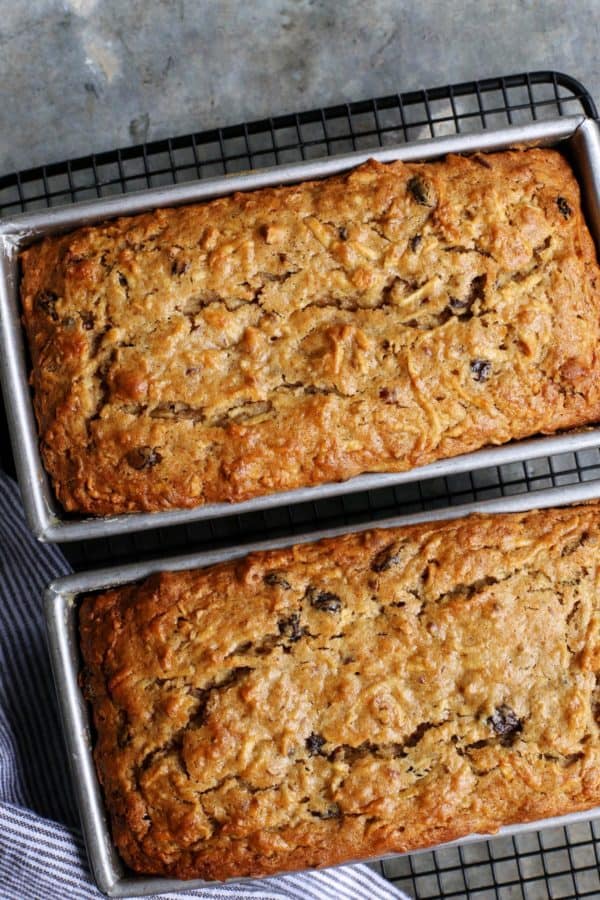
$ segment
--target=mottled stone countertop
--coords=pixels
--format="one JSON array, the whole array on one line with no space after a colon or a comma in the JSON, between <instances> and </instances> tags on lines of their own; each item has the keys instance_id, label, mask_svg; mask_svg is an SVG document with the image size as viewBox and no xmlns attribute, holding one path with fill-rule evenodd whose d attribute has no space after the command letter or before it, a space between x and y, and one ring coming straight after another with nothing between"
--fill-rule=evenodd
<instances>
[{"instance_id":1,"label":"mottled stone countertop","mask_svg":"<svg viewBox=\"0 0 600 900\"><path fill-rule=\"evenodd\" d=\"M267 0L250 4L232 0L67 0L0 0L0 76L3 89L0 110L0 173L124 145L305 108L473 78L544 68L560 69L577 77L600 99L600 0L502 0L421 0L417 3L386 0Z\"/></svg>"}]
</instances>

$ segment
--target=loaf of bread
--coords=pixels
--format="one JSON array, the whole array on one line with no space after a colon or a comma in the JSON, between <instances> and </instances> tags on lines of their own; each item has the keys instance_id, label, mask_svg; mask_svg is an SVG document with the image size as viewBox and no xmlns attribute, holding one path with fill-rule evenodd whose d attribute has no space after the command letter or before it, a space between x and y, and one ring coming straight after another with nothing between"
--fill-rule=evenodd
<instances>
[{"instance_id":1,"label":"loaf of bread","mask_svg":"<svg viewBox=\"0 0 600 900\"><path fill-rule=\"evenodd\" d=\"M312 867L437 844L474 832L493 832L504 824L531 821L600 805L600 506L592 505L525 514L489 516L358 534L251 556L202 570L154 575L146 581L85 598L80 613L84 693L92 704L97 737L95 756L117 847L126 863L139 872L214 879Z\"/></svg>"},{"instance_id":2,"label":"loaf of bread","mask_svg":"<svg viewBox=\"0 0 600 900\"><path fill-rule=\"evenodd\" d=\"M33 364L33 382L43 458L65 509L97 514L194 506L213 501L241 501L262 494L345 479L363 472L399 471L489 445L589 423L600 419L600 285L594 247L583 218L577 182L566 160L555 150L534 149L415 164L369 162L348 175L310 183L231 196L201 205L162 210L43 240L22 253L22 299Z\"/></svg>"}]
</instances>

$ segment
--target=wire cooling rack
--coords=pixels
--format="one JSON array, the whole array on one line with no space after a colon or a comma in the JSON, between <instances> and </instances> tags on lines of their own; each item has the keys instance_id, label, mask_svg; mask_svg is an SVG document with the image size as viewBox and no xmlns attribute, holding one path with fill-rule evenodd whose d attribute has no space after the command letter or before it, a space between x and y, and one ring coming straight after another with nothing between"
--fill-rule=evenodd
<instances>
[{"instance_id":1,"label":"wire cooling rack","mask_svg":"<svg viewBox=\"0 0 600 900\"><path fill-rule=\"evenodd\" d=\"M511 838L499 838L466 846L423 853L371 865L409 895L420 900L433 900L439 898L474 898L478 900L508 899L545 900L549 898L600 898L600 820L576 823L566 828L553 828L538 832L530 832Z\"/></svg>"},{"instance_id":2,"label":"wire cooling rack","mask_svg":"<svg viewBox=\"0 0 600 900\"><path fill-rule=\"evenodd\" d=\"M266 166L433 137L467 132L580 113L597 119L596 105L584 87L570 76L546 70L439 87L280 116L83 157L0 177L0 216L114 194ZM405 485L206 522L64 546L63 550L76 569L189 549L199 549L372 519L600 478L600 449L588 450ZM526 898L532 900L547 898L600 897L600 820L506 838L373 864L387 878L416 898ZM13 468L3 411L0 406L0 465L10 472Z\"/></svg>"}]
</instances>

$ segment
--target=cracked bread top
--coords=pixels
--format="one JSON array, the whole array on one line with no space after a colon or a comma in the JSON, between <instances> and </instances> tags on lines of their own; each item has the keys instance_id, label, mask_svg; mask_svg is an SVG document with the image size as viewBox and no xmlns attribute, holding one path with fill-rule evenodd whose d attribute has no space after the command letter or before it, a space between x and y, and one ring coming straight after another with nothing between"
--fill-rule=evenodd
<instances>
[{"instance_id":1,"label":"cracked bread top","mask_svg":"<svg viewBox=\"0 0 600 900\"><path fill-rule=\"evenodd\" d=\"M600 418L598 269L593 244L582 215L577 182L566 160L555 150L533 149L416 164L369 162L347 175L310 183L231 196L202 205L160 210L47 239L22 253L22 298L33 363L33 382L43 458L65 509L96 514L193 506L211 501L241 501L260 494L348 478L361 472L398 471L514 438L585 424Z\"/></svg>"},{"instance_id":2,"label":"cracked bread top","mask_svg":"<svg viewBox=\"0 0 600 900\"><path fill-rule=\"evenodd\" d=\"M138 872L210 878L265 874L429 846L474 832L493 832L501 825L563 814L600 805L600 569L600 506L594 505L522 514L489 516L364 533L252 556L202 570L154 575L144 582L85 598L80 613L84 692L92 704L97 735L95 758L117 846L124 860Z\"/></svg>"}]
</instances>

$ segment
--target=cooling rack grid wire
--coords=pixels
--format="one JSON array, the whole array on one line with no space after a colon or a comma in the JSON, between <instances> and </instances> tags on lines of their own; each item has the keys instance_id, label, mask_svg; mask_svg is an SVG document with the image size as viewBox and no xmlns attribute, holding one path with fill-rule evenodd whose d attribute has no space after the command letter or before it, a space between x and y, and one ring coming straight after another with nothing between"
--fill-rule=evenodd
<instances>
[{"instance_id":1,"label":"cooling rack grid wire","mask_svg":"<svg viewBox=\"0 0 600 900\"><path fill-rule=\"evenodd\" d=\"M15 173L0 178L0 216L190 180L404 142L577 114L598 118L594 102L584 87L570 76L547 70L438 87L285 115L96 154ZM590 449L431 480L183 526L67 545L63 549L74 568L82 569L170 552L212 547L384 517L600 478L600 449ZM386 877L416 898L547 898L600 897L600 820L432 852L422 853L374 864ZM12 473L13 464L0 400L0 465Z\"/></svg>"}]
</instances>

